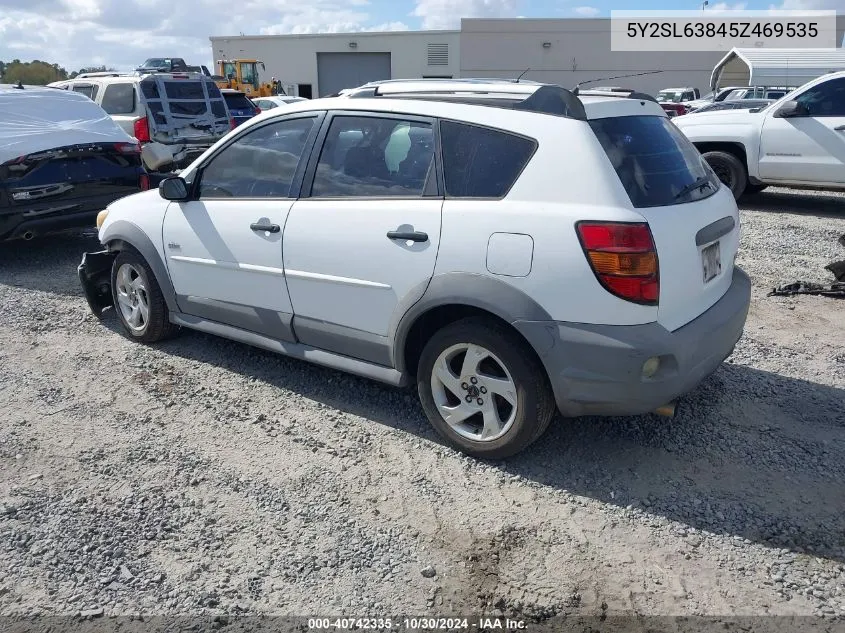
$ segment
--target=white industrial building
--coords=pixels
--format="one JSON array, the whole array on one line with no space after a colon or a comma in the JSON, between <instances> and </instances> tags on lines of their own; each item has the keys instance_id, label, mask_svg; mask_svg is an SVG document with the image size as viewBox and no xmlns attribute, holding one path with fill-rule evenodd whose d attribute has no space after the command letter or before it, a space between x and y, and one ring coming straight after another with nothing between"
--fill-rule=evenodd
<instances>
[{"instance_id":1,"label":"white industrial building","mask_svg":"<svg viewBox=\"0 0 845 633\"><path fill-rule=\"evenodd\" d=\"M361 32L317 35L223 36L210 38L214 58L256 58L265 62L264 81L274 77L281 81L288 93L309 97L324 96L374 80L428 77L493 77L514 78L524 73L526 79L556 83L568 88L583 81L628 74L658 72L609 81L614 85L629 87L653 94L662 88L691 86L707 93L714 68L728 51L644 52L615 52L611 50L610 19L462 19L460 31ZM837 16L837 42L841 42L845 26L845 16Z\"/></svg>"}]
</instances>

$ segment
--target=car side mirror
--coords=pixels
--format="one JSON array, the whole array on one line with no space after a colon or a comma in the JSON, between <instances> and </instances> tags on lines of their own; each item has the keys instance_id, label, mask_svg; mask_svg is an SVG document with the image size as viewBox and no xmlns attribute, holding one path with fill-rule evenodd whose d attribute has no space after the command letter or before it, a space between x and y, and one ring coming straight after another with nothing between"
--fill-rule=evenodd
<instances>
[{"instance_id":1,"label":"car side mirror","mask_svg":"<svg viewBox=\"0 0 845 633\"><path fill-rule=\"evenodd\" d=\"M810 113L805 105L797 101L789 101L780 106L773 116L776 118L791 118L807 116Z\"/></svg>"},{"instance_id":2,"label":"car side mirror","mask_svg":"<svg viewBox=\"0 0 845 633\"><path fill-rule=\"evenodd\" d=\"M159 185L159 193L163 199L171 201L186 201L189 197L189 189L185 180L182 177L176 176L167 178L161 181Z\"/></svg>"}]
</instances>

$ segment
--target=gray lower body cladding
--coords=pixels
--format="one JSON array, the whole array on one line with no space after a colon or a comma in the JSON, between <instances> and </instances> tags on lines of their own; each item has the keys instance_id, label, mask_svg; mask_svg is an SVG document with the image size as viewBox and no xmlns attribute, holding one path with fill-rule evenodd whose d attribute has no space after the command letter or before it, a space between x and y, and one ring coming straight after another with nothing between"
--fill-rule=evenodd
<instances>
[{"instance_id":1,"label":"gray lower body cladding","mask_svg":"<svg viewBox=\"0 0 845 633\"><path fill-rule=\"evenodd\" d=\"M529 321L519 321L513 324L531 343L539 355L548 373L559 410L566 416L595 415L634 415L647 413L689 392L717 369L732 352L743 331L750 302L751 283L747 275L737 267L729 290L716 304L691 322L671 333L657 323L629 326L600 325ZM660 369L650 379L642 376L643 363L651 357L660 357Z\"/></svg>"}]
</instances>

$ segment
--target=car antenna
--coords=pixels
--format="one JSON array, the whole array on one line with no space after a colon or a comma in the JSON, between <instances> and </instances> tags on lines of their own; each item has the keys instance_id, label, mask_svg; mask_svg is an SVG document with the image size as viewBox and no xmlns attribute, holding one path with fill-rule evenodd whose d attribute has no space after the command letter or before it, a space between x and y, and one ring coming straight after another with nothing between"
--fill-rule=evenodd
<instances>
[{"instance_id":1,"label":"car antenna","mask_svg":"<svg viewBox=\"0 0 845 633\"><path fill-rule=\"evenodd\" d=\"M531 70L530 68L527 68L516 78L515 83L519 83L519 82L525 74Z\"/></svg>"},{"instance_id":2,"label":"car antenna","mask_svg":"<svg viewBox=\"0 0 845 633\"><path fill-rule=\"evenodd\" d=\"M16 86L15 87L16 89L20 89L22 90L24 89L24 85L22 84L22 80L19 79L19 80Z\"/></svg>"},{"instance_id":3,"label":"car antenna","mask_svg":"<svg viewBox=\"0 0 845 633\"><path fill-rule=\"evenodd\" d=\"M637 73L621 75L611 77L599 78L579 82L574 88L572 92L576 97L579 93L580 85L602 81L608 81L623 78L654 74L664 72L661 70L656 70L654 71L649 71Z\"/></svg>"}]
</instances>

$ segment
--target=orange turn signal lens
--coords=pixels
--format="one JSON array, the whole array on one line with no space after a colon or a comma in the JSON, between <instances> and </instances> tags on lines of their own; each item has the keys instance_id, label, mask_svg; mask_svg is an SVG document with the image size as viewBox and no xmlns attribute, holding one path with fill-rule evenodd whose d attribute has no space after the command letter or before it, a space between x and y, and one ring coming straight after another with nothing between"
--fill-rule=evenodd
<instances>
[{"instance_id":1,"label":"orange turn signal lens","mask_svg":"<svg viewBox=\"0 0 845 633\"><path fill-rule=\"evenodd\" d=\"M605 275L636 276L649 276L657 273L657 260L654 252L638 253L621 253L593 251L588 253L591 262L596 272Z\"/></svg>"}]
</instances>

